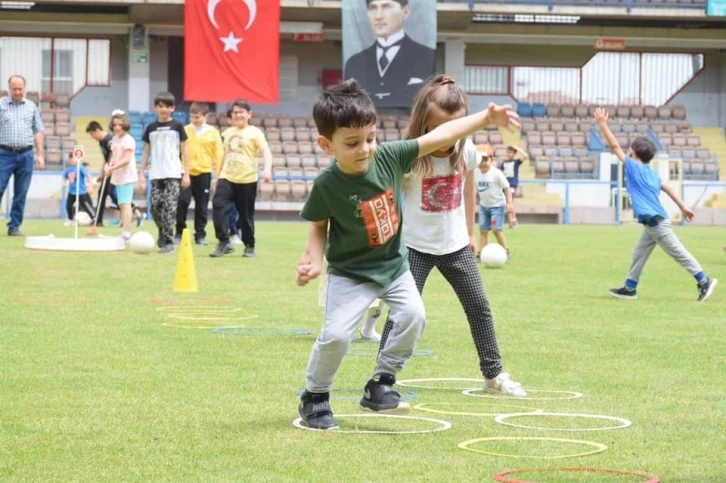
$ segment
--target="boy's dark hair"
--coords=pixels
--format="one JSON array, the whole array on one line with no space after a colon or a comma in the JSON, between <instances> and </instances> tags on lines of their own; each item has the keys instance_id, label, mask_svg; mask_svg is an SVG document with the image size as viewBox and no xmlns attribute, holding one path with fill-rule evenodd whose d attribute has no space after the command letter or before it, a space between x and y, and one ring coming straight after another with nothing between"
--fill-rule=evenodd
<instances>
[{"instance_id":1,"label":"boy's dark hair","mask_svg":"<svg viewBox=\"0 0 726 483\"><path fill-rule=\"evenodd\" d=\"M506 150L509 152L514 153L518 152L517 151L514 147L510 146L507 146Z\"/></svg>"},{"instance_id":2,"label":"boy's dark hair","mask_svg":"<svg viewBox=\"0 0 726 483\"><path fill-rule=\"evenodd\" d=\"M89 122L86 128L86 133L90 133L101 130L102 131L103 129L101 125L98 121L93 121Z\"/></svg>"},{"instance_id":3,"label":"boy's dark hair","mask_svg":"<svg viewBox=\"0 0 726 483\"><path fill-rule=\"evenodd\" d=\"M407 0L393 0L399 3L403 6L404 6L408 5L409 1ZM366 5L368 6L374 0L366 0Z\"/></svg>"},{"instance_id":4,"label":"boy's dark hair","mask_svg":"<svg viewBox=\"0 0 726 483\"><path fill-rule=\"evenodd\" d=\"M70 152L69 150L68 156L69 161L71 159L75 159L74 154L72 149Z\"/></svg>"},{"instance_id":5,"label":"boy's dark hair","mask_svg":"<svg viewBox=\"0 0 726 483\"><path fill-rule=\"evenodd\" d=\"M230 116L231 118L231 113L234 107L237 107L245 110L249 112L253 111L252 110L250 105L248 101L244 99L237 99L231 104L229 112L230 112Z\"/></svg>"},{"instance_id":6,"label":"boy's dark hair","mask_svg":"<svg viewBox=\"0 0 726 483\"><path fill-rule=\"evenodd\" d=\"M157 94L154 99L154 107L160 104L166 107L175 107L175 98L173 94L166 91L164 91Z\"/></svg>"},{"instance_id":7,"label":"boy's dark hair","mask_svg":"<svg viewBox=\"0 0 726 483\"><path fill-rule=\"evenodd\" d=\"M190 106L190 113L193 114L198 114L205 115L209 113L209 106L207 103L199 102L193 102Z\"/></svg>"},{"instance_id":8,"label":"boy's dark hair","mask_svg":"<svg viewBox=\"0 0 726 483\"><path fill-rule=\"evenodd\" d=\"M634 139L630 146L633 151L635 155L642 163L646 164L650 162L655 155L657 151L655 144L650 140L644 137L639 137Z\"/></svg>"},{"instance_id":9,"label":"boy's dark hair","mask_svg":"<svg viewBox=\"0 0 726 483\"><path fill-rule=\"evenodd\" d=\"M324 91L313 107L313 116L318 132L330 140L336 130L342 128L360 128L377 122L377 116L375 106L365 90L355 80L351 79L338 84Z\"/></svg>"}]
</instances>

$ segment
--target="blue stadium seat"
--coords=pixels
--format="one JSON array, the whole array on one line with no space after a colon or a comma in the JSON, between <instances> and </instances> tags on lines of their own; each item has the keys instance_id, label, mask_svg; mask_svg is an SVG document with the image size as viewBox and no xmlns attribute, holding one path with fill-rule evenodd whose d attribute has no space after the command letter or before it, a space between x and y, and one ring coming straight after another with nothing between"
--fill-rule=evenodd
<instances>
[{"instance_id":1,"label":"blue stadium seat","mask_svg":"<svg viewBox=\"0 0 726 483\"><path fill-rule=\"evenodd\" d=\"M172 118L183 124L187 124L188 122L188 116L186 112L176 112L176 111L172 113Z\"/></svg>"},{"instance_id":2,"label":"blue stadium seat","mask_svg":"<svg viewBox=\"0 0 726 483\"><path fill-rule=\"evenodd\" d=\"M518 104L517 113L518 113L520 117L531 117L532 115L532 106L528 103L522 103L522 102Z\"/></svg>"},{"instance_id":3,"label":"blue stadium seat","mask_svg":"<svg viewBox=\"0 0 726 483\"><path fill-rule=\"evenodd\" d=\"M144 112L142 117L142 121L145 126L147 126L153 122L156 121L157 117L156 113L147 111L148 112Z\"/></svg>"},{"instance_id":4,"label":"blue stadium seat","mask_svg":"<svg viewBox=\"0 0 726 483\"><path fill-rule=\"evenodd\" d=\"M142 124L142 113L138 111L129 111L128 115L130 120L131 124Z\"/></svg>"},{"instance_id":5,"label":"blue stadium seat","mask_svg":"<svg viewBox=\"0 0 726 483\"><path fill-rule=\"evenodd\" d=\"M539 103L534 103L532 106L532 113L533 117L538 118L546 117L546 108L545 104Z\"/></svg>"}]
</instances>

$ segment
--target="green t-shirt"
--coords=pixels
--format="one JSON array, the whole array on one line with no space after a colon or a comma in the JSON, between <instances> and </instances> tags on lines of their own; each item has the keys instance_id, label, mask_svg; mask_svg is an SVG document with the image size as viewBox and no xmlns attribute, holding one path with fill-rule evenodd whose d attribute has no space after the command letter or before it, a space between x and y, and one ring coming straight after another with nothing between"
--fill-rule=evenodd
<instances>
[{"instance_id":1,"label":"green t-shirt","mask_svg":"<svg viewBox=\"0 0 726 483\"><path fill-rule=\"evenodd\" d=\"M401 240L401 192L403 177L411 168L418 155L419 148L417 139L384 143L378 146L367 172L361 175L348 175L341 172L336 163L321 172L316 178L313 187L301 212L302 218L312 222L330 220L326 251L329 273L378 284L385 287L409 269L406 246Z\"/></svg>"}]
</instances>

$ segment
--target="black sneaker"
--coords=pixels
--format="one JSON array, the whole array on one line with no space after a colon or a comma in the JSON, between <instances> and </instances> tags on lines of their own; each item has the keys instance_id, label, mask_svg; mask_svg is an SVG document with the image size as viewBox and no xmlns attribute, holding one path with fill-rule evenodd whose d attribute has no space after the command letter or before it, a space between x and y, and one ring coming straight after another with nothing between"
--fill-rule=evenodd
<instances>
[{"instance_id":1,"label":"black sneaker","mask_svg":"<svg viewBox=\"0 0 726 483\"><path fill-rule=\"evenodd\" d=\"M243 252L243 257L254 257L255 255L255 248L253 247L245 247L244 254Z\"/></svg>"},{"instance_id":2,"label":"black sneaker","mask_svg":"<svg viewBox=\"0 0 726 483\"><path fill-rule=\"evenodd\" d=\"M609 292L610 295L616 298L626 300L633 300L637 299L636 289L630 290L624 286L616 289L610 289Z\"/></svg>"},{"instance_id":3,"label":"black sneaker","mask_svg":"<svg viewBox=\"0 0 726 483\"><path fill-rule=\"evenodd\" d=\"M411 407L407 402L403 400L399 393L392 388L395 383L395 376L388 374L376 374L373 379L369 380L364 389L364 396L360 402L360 407L364 410L388 414L403 415L407 415L411 413Z\"/></svg>"},{"instance_id":4,"label":"black sneaker","mask_svg":"<svg viewBox=\"0 0 726 483\"><path fill-rule=\"evenodd\" d=\"M311 393L305 390L301 396L301 401L298 408L299 413L302 419L308 427L312 429L325 430L337 429L339 427L337 422L334 418L329 403L329 393Z\"/></svg>"},{"instance_id":5,"label":"black sneaker","mask_svg":"<svg viewBox=\"0 0 726 483\"><path fill-rule=\"evenodd\" d=\"M225 255L233 253L236 250L232 247L230 243L226 243L220 242L217 246L215 250L208 256L213 257L221 257Z\"/></svg>"},{"instance_id":6,"label":"black sneaker","mask_svg":"<svg viewBox=\"0 0 726 483\"><path fill-rule=\"evenodd\" d=\"M22 237L25 235L17 229L9 229L7 233L8 236L13 237Z\"/></svg>"},{"instance_id":7,"label":"black sneaker","mask_svg":"<svg viewBox=\"0 0 726 483\"><path fill-rule=\"evenodd\" d=\"M173 237L173 244L175 245L179 245L181 242L181 235L178 234Z\"/></svg>"},{"instance_id":8,"label":"black sneaker","mask_svg":"<svg viewBox=\"0 0 726 483\"><path fill-rule=\"evenodd\" d=\"M698 288L699 295L697 300L700 302L704 301L710 297L718 283L718 279L712 279L710 278L706 284L698 284L697 288Z\"/></svg>"},{"instance_id":9,"label":"black sneaker","mask_svg":"<svg viewBox=\"0 0 726 483\"><path fill-rule=\"evenodd\" d=\"M208 241L204 238L200 238L195 241L195 242L197 245L206 246L208 245Z\"/></svg>"},{"instance_id":10,"label":"black sneaker","mask_svg":"<svg viewBox=\"0 0 726 483\"><path fill-rule=\"evenodd\" d=\"M163 254L171 253L174 252L174 245L172 244L168 244L166 245L165 245L160 248L158 253Z\"/></svg>"}]
</instances>

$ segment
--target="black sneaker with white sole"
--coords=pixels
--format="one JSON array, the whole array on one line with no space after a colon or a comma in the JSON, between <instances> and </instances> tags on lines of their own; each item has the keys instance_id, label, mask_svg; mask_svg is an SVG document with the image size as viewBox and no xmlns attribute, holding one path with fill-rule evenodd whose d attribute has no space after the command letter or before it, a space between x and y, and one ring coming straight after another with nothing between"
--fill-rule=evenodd
<instances>
[{"instance_id":1,"label":"black sneaker with white sole","mask_svg":"<svg viewBox=\"0 0 726 483\"><path fill-rule=\"evenodd\" d=\"M710 297L718 283L718 279L709 279L706 284L698 284L697 288L698 288L699 295L697 301L701 302L704 301Z\"/></svg>"},{"instance_id":2,"label":"black sneaker with white sole","mask_svg":"<svg viewBox=\"0 0 726 483\"><path fill-rule=\"evenodd\" d=\"M235 250L230 243L226 243L220 242L217 246L215 250L208 256L213 257L221 257L233 253Z\"/></svg>"},{"instance_id":3,"label":"black sneaker with white sole","mask_svg":"<svg viewBox=\"0 0 726 483\"><path fill-rule=\"evenodd\" d=\"M364 410L388 414L403 415L407 415L411 413L411 406L402 398L398 392L393 389L395 382L395 376L388 374L376 374L373 379L369 380L364 389L364 396L360 402L360 407Z\"/></svg>"},{"instance_id":4,"label":"black sneaker with white sole","mask_svg":"<svg viewBox=\"0 0 726 483\"><path fill-rule=\"evenodd\" d=\"M325 430L338 429L338 424L333 415L329 403L329 393L311 393L305 390L302 395L298 410L303 422L311 429Z\"/></svg>"},{"instance_id":5,"label":"black sneaker with white sole","mask_svg":"<svg viewBox=\"0 0 726 483\"><path fill-rule=\"evenodd\" d=\"M255 249L256 248L247 246L247 248L246 246L243 253L243 257L249 257L247 258L255 257Z\"/></svg>"},{"instance_id":6,"label":"black sneaker with white sole","mask_svg":"<svg viewBox=\"0 0 726 483\"><path fill-rule=\"evenodd\" d=\"M636 289L631 290L624 286L616 289L610 289L609 294L614 297L620 299L628 300L632 300L637 299Z\"/></svg>"}]
</instances>

